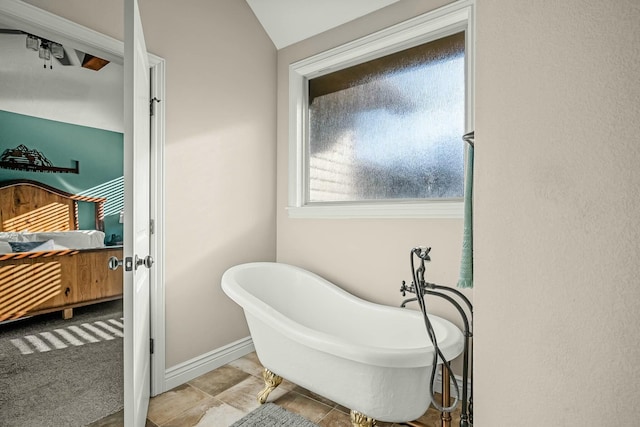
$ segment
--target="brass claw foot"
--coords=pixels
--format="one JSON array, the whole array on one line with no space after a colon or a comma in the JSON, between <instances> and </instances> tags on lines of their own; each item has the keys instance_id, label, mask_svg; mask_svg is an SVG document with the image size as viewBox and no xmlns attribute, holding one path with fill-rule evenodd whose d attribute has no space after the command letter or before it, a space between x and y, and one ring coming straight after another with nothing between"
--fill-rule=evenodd
<instances>
[{"instance_id":1,"label":"brass claw foot","mask_svg":"<svg viewBox=\"0 0 640 427\"><path fill-rule=\"evenodd\" d=\"M265 368L263 372L263 377L265 384L265 389L261 391L258 395L257 399L260 404L264 404L267 400L268 396L277 386L281 384L283 378L277 375L269 370Z\"/></svg>"},{"instance_id":2,"label":"brass claw foot","mask_svg":"<svg viewBox=\"0 0 640 427\"><path fill-rule=\"evenodd\" d=\"M376 420L358 412L351 409L350 414L351 423L353 427L372 427L376 425Z\"/></svg>"}]
</instances>

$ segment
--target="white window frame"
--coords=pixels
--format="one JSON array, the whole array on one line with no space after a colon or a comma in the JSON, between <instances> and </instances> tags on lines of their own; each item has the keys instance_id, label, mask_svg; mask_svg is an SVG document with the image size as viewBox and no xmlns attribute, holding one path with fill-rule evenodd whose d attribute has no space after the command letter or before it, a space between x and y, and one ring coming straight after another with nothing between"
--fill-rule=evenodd
<instances>
[{"instance_id":1,"label":"white window frame","mask_svg":"<svg viewBox=\"0 0 640 427\"><path fill-rule=\"evenodd\" d=\"M474 130L474 113L473 109L474 55L474 0L462 0L330 50L294 63L289 66L289 138L288 213L290 218L463 218L463 199L446 200L363 202L345 202L326 204L305 204L306 168L306 146L308 115L308 81L316 77L460 32L465 30L466 130Z\"/></svg>"}]
</instances>

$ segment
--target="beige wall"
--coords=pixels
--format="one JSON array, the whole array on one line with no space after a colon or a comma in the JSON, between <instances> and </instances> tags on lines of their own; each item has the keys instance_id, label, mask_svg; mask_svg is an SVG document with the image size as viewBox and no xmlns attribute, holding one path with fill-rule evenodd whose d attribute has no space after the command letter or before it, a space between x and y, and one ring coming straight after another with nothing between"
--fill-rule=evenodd
<instances>
[{"instance_id":1,"label":"beige wall","mask_svg":"<svg viewBox=\"0 0 640 427\"><path fill-rule=\"evenodd\" d=\"M275 112L276 50L247 4L238 0L190 1L188 8L179 2L167 0L139 0L148 50L166 59L166 144L165 148L166 256L165 264L166 318L166 367L172 367L249 335L242 311L220 291L220 275L230 266L248 260L275 260ZM118 39L122 39L123 17L122 2L76 0L61 2L30 0L32 4Z\"/></svg>"},{"instance_id":2,"label":"beige wall","mask_svg":"<svg viewBox=\"0 0 640 427\"><path fill-rule=\"evenodd\" d=\"M477 426L638 426L637 402L640 397L640 338L640 226L640 144L640 7L638 1L516 1L478 0L477 7L475 270L476 355L475 418Z\"/></svg>"},{"instance_id":3,"label":"beige wall","mask_svg":"<svg viewBox=\"0 0 640 427\"><path fill-rule=\"evenodd\" d=\"M429 280L442 284L455 285L459 276L462 236L462 219L290 219L286 212L288 188L287 164L288 160L288 68L289 64L372 33L449 3L445 0L419 1L405 0L342 26L278 51L278 142L277 261L301 266L319 274L354 294L368 300L395 306L399 306L403 299L399 291L402 280L411 281L410 251L414 246L427 245L432 247L432 261L428 267L427 276ZM432 311L457 322L457 313L445 302L435 299L428 302Z\"/></svg>"}]
</instances>

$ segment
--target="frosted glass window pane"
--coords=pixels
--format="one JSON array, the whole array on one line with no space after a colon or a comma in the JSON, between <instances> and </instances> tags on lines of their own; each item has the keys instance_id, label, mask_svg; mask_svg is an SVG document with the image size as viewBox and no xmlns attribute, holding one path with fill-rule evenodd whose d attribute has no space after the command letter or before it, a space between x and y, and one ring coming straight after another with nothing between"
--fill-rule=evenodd
<instances>
[{"instance_id":1,"label":"frosted glass window pane","mask_svg":"<svg viewBox=\"0 0 640 427\"><path fill-rule=\"evenodd\" d=\"M402 199L449 199L463 197L463 173L465 107L464 32L327 75L309 81L309 135L307 156L307 202L333 202Z\"/></svg>"}]
</instances>

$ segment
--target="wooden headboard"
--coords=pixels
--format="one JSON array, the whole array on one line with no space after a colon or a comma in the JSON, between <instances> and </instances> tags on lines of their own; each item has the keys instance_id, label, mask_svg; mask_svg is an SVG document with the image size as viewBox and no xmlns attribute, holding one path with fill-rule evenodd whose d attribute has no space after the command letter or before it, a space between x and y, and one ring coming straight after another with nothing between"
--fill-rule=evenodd
<instances>
[{"instance_id":1,"label":"wooden headboard","mask_svg":"<svg viewBox=\"0 0 640 427\"><path fill-rule=\"evenodd\" d=\"M78 201L95 203L95 228L104 232L104 203L107 199L74 195L41 183L29 180L13 180L0 182L0 231L27 231L34 232L75 230L79 229L78 220Z\"/></svg>"}]
</instances>

